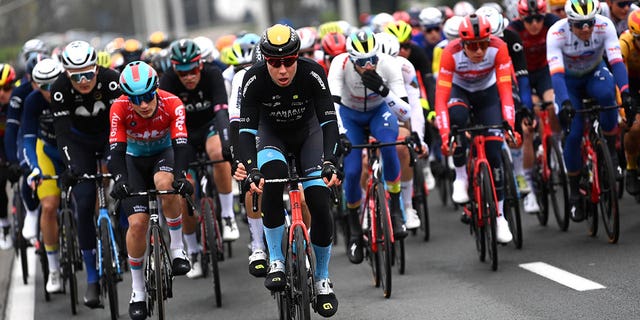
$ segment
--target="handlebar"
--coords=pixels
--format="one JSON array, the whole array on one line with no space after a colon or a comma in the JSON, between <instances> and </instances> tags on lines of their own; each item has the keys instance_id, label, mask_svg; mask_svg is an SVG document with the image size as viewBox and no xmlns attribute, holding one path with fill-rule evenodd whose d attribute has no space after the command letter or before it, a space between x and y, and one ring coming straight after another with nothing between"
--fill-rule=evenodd
<instances>
[{"instance_id":1,"label":"handlebar","mask_svg":"<svg viewBox=\"0 0 640 320\"><path fill-rule=\"evenodd\" d=\"M181 194L176 190L160 190L151 189L144 191L132 192L128 193L127 197L142 196L146 196L169 195L173 195L180 194L187 202L191 207L192 211L186 210L189 211L189 216L193 216L195 211L197 213L197 208L193 200L190 196L186 196ZM118 208L120 204L121 200L117 199L114 207Z\"/></svg>"},{"instance_id":2,"label":"handlebar","mask_svg":"<svg viewBox=\"0 0 640 320\"><path fill-rule=\"evenodd\" d=\"M264 182L265 184L272 183L298 183L313 180L320 179L324 178L321 176L309 176L305 177L299 177L293 178L289 177L287 178L265 179ZM258 212L258 197L257 193L252 193L252 208L254 212ZM337 195L334 187L329 188L331 193L332 199L335 199L333 203L337 203ZM253 181L257 185L259 182Z\"/></svg>"},{"instance_id":3,"label":"handlebar","mask_svg":"<svg viewBox=\"0 0 640 320\"><path fill-rule=\"evenodd\" d=\"M457 136L462 133L469 133L473 135L479 133L483 132L487 130L497 129L504 130L507 134L510 140L516 141L515 135L512 127L505 120L502 124L496 125L475 125L470 127L464 128L460 128L457 126L452 126L450 131L449 150L453 150L454 145L456 141Z\"/></svg>"}]
</instances>

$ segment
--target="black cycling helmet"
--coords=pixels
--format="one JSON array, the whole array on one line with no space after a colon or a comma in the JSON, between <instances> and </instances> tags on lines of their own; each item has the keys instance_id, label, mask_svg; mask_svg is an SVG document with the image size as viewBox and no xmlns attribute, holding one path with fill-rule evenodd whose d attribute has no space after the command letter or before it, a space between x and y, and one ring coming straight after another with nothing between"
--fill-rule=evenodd
<instances>
[{"instance_id":1,"label":"black cycling helmet","mask_svg":"<svg viewBox=\"0 0 640 320\"><path fill-rule=\"evenodd\" d=\"M277 24L266 29L261 38L260 43L260 50L265 57L282 57L294 55L298 53L300 46L300 40L295 30L287 25Z\"/></svg>"},{"instance_id":2,"label":"black cycling helmet","mask_svg":"<svg viewBox=\"0 0 640 320\"><path fill-rule=\"evenodd\" d=\"M178 71L187 71L192 69L198 66L200 62L201 58L201 53L199 47L192 40L188 39L180 39L172 43L170 50L171 54L170 58L172 63Z\"/></svg>"}]
</instances>

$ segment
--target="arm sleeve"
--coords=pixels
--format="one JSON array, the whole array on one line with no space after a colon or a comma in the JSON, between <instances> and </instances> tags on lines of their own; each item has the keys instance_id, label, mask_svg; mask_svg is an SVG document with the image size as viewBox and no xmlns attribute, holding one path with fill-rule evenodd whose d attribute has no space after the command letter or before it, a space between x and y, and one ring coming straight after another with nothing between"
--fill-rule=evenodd
<instances>
[{"instance_id":1,"label":"arm sleeve","mask_svg":"<svg viewBox=\"0 0 640 320\"><path fill-rule=\"evenodd\" d=\"M512 87L511 67L510 69L511 61L506 44L502 43L499 47L495 62L497 86L502 107L502 112L503 120L507 121L512 128L514 128L515 116Z\"/></svg>"},{"instance_id":2,"label":"arm sleeve","mask_svg":"<svg viewBox=\"0 0 640 320\"><path fill-rule=\"evenodd\" d=\"M229 127L229 115L227 101L228 103L225 86L225 82L221 72L218 68L212 68L213 79L212 88L214 95L212 99L212 103L214 110L214 122L220 136L223 150L227 150L230 148Z\"/></svg>"},{"instance_id":3,"label":"arm sleeve","mask_svg":"<svg viewBox=\"0 0 640 320\"><path fill-rule=\"evenodd\" d=\"M448 134L450 130L449 125L449 116L447 104L450 97L454 71L455 73L455 61L448 45L444 50L441 57L440 67L436 88L435 101L436 123L441 135Z\"/></svg>"},{"instance_id":4,"label":"arm sleeve","mask_svg":"<svg viewBox=\"0 0 640 320\"><path fill-rule=\"evenodd\" d=\"M509 29L504 31L505 39L507 41L508 49L513 65L514 72L517 80L519 97L522 102L528 109L532 109L533 105L531 94L531 89L528 74L527 63L521 38L517 33Z\"/></svg>"},{"instance_id":5,"label":"arm sleeve","mask_svg":"<svg viewBox=\"0 0 640 320\"><path fill-rule=\"evenodd\" d=\"M71 167L73 156L75 151L71 149L70 139L72 123L71 116L71 112L68 106L69 101L65 101L66 97L65 94L57 89L58 81L55 81L51 91L51 95L53 98L50 105L53 116L53 122L56 135L57 144L61 157L67 168Z\"/></svg>"},{"instance_id":6,"label":"arm sleeve","mask_svg":"<svg viewBox=\"0 0 640 320\"><path fill-rule=\"evenodd\" d=\"M110 149L109 171L115 176L115 181L127 181L128 176L125 157L127 145L126 138L126 129L120 109L117 105L113 105L110 110L110 133L109 137Z\"/></svg>"},{"instance_id":7,"label":"arm sleeve","mask_svg":"<svg viewBox=\"0 0 640 320\"><path fill-rule=\"evenodd\" d=\"M179 99L175 99L176 103L173 110L173 120L171 126L171 132L172 144L174 152L174 177L184 177L186 174L189 153L186 150L188 140L186 122L186 111Z\"/></svg>"},{"instance_id":8,"label":"arm sleeve","mask_svg":"<svg viewBox=\"0 0 640 320\"><path fill-rule=\"evenodd\" d=\"M324 160L329 161L336 165L336 153L338 142L338 124L332 96L327 85L327 79L320 66L316 64L311 71L310 81L313 85L316 116L323 132L323 146Z\"/></svg>"},{"instance_id":9,"label":"arm sleeve","mask_svg":"<svg viewBox=\"0 0 640 320\"><path fill-rule=\"evenodd\" d=\"M256 138L260 114L256 96L256 92L260 90L259 85L255 84L257 75L248 72L243 81L243 88L242 107L240 111L239 142L239 149L238 151L239 159L244 165L248 172L257 167L257 159Z\"/></svg>"},{"instance_id":10,"label":"arm sleeve","mask_svg":"<svg viewBox=\"0 0 640 320\"><path fill-rule=\"evenodd\" d=\"M616 84L620 91L621 92L628 92L629 89L628 76L624 63L619 42L616 31L613 25L607 25L606 30L605 51L609 62L611 66L611 70L615 78Z\"/></svg>"},{"instance_id":11,"label":"arm sleeve","mask_svg":"<svg viewBox=\"0 0 640 320\"><path fill-rule=\"evenodd\" d=\"M548 30L547 37L547 58L553 87L557 102L561 103L569 99L565 79L565 74L562 50L562 44L561 40L557 39L554 33L557 32L557 24L554 24L551 29Z\"/></svg>"},{"instance_id":12,"label":"arm sleeve","mask_svg":"<svg viewBox=\"0 0 640 320\"><path fill-rule=\"evenodd\" d=\"M30 169L32 170L38 167L36 148L37 133L39 117L39 109L35 98L34 100L30 94L25 101L24 105L22 126L23 132L23 150L20 151L23 153Z\"/></svg>"},{"instance_id":13,"label":"arm sleeve","mask_svg":"<svg viewBox=\"0 0 640 320\"><path fill-rule=\"evenodd\" d=\"M17 150L18 131L21 124L20 120L23 100L18 96L12 96L9 103L9 107L7 111L7 120L6 120L4 140L5 152L7 159L10 163L18 163L18 159L17 154L20 150Z\"/></svg>"}]
</instances>

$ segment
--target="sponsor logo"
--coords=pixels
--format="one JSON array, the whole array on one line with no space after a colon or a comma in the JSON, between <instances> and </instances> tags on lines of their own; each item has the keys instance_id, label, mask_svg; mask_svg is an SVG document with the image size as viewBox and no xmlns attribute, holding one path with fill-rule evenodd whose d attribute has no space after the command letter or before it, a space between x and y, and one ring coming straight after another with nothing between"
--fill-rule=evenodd
<instances>
[{"instance_id":1,"label":"sponsor logo","mask_svg":"<svg viewBox=\"0 0 640 320\"><path fill-rule=\"evenodd\" d=\"M311 71L310 73L318 82L320 86L323 90L326 90L326 85L325 85L323 80L322 79L315 71Z\"/></svg>"}]
</instances>

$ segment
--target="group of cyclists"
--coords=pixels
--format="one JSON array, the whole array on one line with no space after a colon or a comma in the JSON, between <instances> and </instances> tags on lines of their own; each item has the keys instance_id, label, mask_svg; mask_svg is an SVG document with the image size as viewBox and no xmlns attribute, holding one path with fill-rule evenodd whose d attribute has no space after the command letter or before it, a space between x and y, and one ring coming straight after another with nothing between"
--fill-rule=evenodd
<instances>
[{"instance_id":1,"label":"group of cyclists","mask_svg":"<svg viewBox=\"0 0 640 320\"><path fill-rule=\"evenodd\" d=\"M25 212L23 238L39 238L44 245L49 268L46 292L62 291L57 214L62 188L71 188L77 214L77 235L87 276L84 304L93 309L102 305L98 272L96 268L95 184L78 178L96 172L96 160L104 159L114 177L110 196L121 201L119 212L127 223L126 248L133 283L128 315L134 320L148 317L143 267L149 218L146 197L130 197L131 192L174 189L184 197L192 196L197 186L187 164L199 157L222 161L213 165L214 180L220 204L224 241L234 241L240 237L234 211L233 179L239 182L248 204L254 192L261 198L258 210L245 206L250 235L249 274L265 278L264 286L274 293L286 289L285 260L281 247L285 228L284 183L264 183L264 179L288 177L287 158L293 155L299 176L319 176L324 179L302 182L307 225L315 258L315 281L317 312L327 318L337 313L338 303L329 274L334 229L329 188L343 184L349 233L347 257L354 264L363 262L363 154L344 146L365 143L370 136L385 144L416 133L420 141L415 150L432 165L424 172L428 188L433 188L435 166L450 165L455 174L451 199L460 205L469 202L468 141L451 144L450 129L471 124L504 125L516 131L506 142L503 130L486 130L486 156L492 168L497 200L497 242L508 243L513 238L503 214L504 200L503 145L508 142L526 213L540 211L532 177L538 106L550 103L553 134L562 140L570 193L571 218L576 222L585 219L579 176L582 162L580 150L585 121L579 112L586 97L605 107L622 105L621 111L611 108L601 113L599 121L619 179L625 178L625 189L633 195L639 194L638 167L640 57L640 12L631 1L621 0L517 0L501 5L490 1L477 9L464 0L453 7L431 7L371 15L359 28L341 20L299 28L277 23L259 34L248 32L225 35L214 41L206 37L172 40L162 31L151 34L145 47L140 40L117 38L98 50L86 41L73 41L52 51L38 38L24 43L21 53L25 68L21 80L12 65L0 64L0 103L5 119L0 185L20 182ZM413 178L407 148L380 147L389 211L395 237L401 239L422 224L412 204ZM169 231L172 274L196 278L203 275L196 217L185 214L190 210L178 194L161 196L162 209ZM6 192L0 192L0 249L11 248ZM623 137L624 160L618 157L619 140Z\"/></svg>"}]
</instances>

